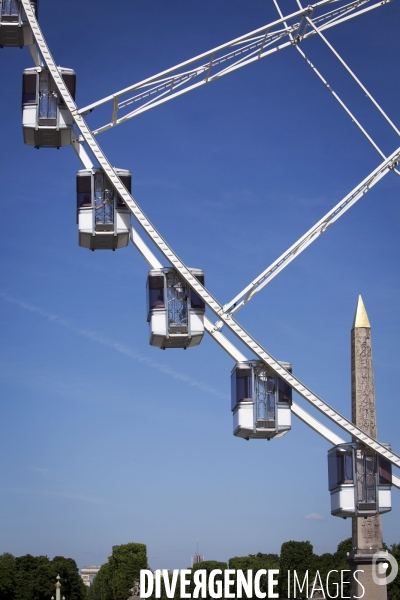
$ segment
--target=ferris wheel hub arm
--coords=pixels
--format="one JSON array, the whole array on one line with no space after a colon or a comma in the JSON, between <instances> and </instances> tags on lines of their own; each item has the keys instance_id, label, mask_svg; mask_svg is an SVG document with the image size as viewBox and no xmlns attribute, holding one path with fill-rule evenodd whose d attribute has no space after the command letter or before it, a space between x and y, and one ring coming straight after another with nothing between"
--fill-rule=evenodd
<instances>
[{"instance_id":1,"label":"ferris wheel hub arm","mask_svg":"<svg viewBox=\"0 0 400 600\"><path fill-rule=\"evenodd\" d=\"M331 211L318 223L287 251L286 255L281 255L271 266L252 282L229 303L224 305L224 311L232 314L239 310L282 270L286 266L313 241L327 229L333 221L331 221L332 216ZM335 50L308 16L306 16L306 21L321 38L342 64L365 93L386 120L399 136L400 132L365 87ZM357 120L306 56L298 46L295 46L301 55L338 101L383 158L387 158L377 146ZM342 204L344 210L338 215L338 205L332 210L336 221L350 206L345 200ZM393 170L396 174L400 175L396 168L399 159L395 158L393 160L389 160L388 169ZM280 8L277 0L273 0L276 8L280 17L284 19L283 14ZM288 32L290 39L294 39L287 25L286 20L283 20L283 24ZM297 0L299 7L302 8L299 0ZM367 191L373 186L369 184ZM297 36L299 42L302 36ZM354 191L349 195L354 195ZM362 195L358 195L358 199Z\"/></svg>"},{"instance_id":2,"label":"ferris wheel hub arm","mask_svg":"<svg viewBox=\"0 0 400 600\"><path fill-rule=\"evenodd\" d=\"M163 77L168 76L175 71L186 67L196 61L201 60L232 46L248 41L248 39L263 33L267 29L277 26L283 22L283 19L278 19L267 25L259 28L232 40L213 49L181 63L169 69L163 71L136 84L134 84L87 106L79 110L80 115L103 104L114 100L114 99L141 87L148 86ZM341 0L323 0L311 5L313 10L322 6ZM305 9L301 9L285 17L288 20L301 16Z\"/></svg>"},{"instance_id":3,"label":"ferris wheel hub arm","mask_svg":"<svg viewBox=\"0 0 400 600\"><path fill-rule=\"evenodd\" d=\"M322 31L343 22L348 17L358 16L369 10L382 6L382 1L367 8L362 8L365 4L369 4L372 0L353 0L325 13L314 17L314 11L326 5L344 0L323 0L279 19L265 26L191 59L80 109L78 113L83 115L108 102L112 102L112 113L110 122L94 130L92 134L97 135L111 128L121 124L147 111L221 77L253 62L299 42L308 37L316 35L316 31L312 29L307 32L309 25L308 19L312 18L312 22ZM118 111L130 105L137 105L135 109L119 118ZM120 102L121 96L137 91L136 95ZM295 19L299 19L292 24L279 28L283 23ZM206 59L206 61L195 67L189 68L192 64ZM281 43L282 38L287 38L288 34L292 35L290 41ZM216 67L230 63L216 72ZM197 77L203 77L199 82L192 82Z\"/></svg>"},{"instance_id":4,"label":"ferris wheel hub arm","mask_svg":"<svg viewBox=\"0 0 400 600\"><path fill-rule=\"evenodd\" d=\"M224 305L223 309L225 313L232 314L241 308L258 293L281 271L288 265L347 211L352 206L361 198L389 172L393 170L398 164L400 160L400 146L344 198L287 250L282 254L266 269L228 303Z\"/></svg>"},{"instance_id":5,"label":"ferris wheel hub arm","mask_svg":"<svg viewBox=\"0 0 400 600\"><path fill-rule=\"evenodd\" d=\"M397 127L383 110L381 107L365 86L362 83L359 79L327 39L316 25L306 16L307 21L320 38L335 56L350 75L353 79L366 95L380 113L392 128L399 137L400 135L400 131Z\"/></svg>"}]
</instances>

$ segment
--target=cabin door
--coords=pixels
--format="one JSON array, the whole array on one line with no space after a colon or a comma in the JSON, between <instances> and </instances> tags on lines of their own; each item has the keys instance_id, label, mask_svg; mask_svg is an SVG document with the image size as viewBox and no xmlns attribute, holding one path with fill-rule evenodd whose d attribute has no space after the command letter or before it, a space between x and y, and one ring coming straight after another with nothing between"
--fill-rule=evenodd
<instances>
[{"instance_id":1,"label":"cabin door","mask_svg":"<svg viewBox=\"0 0 400 600\"><path fill-rule=\"evenodd\" d=\"M58 93L55 85L48 71L41 71L39 75L39 126L57 126L57 105Z\"/></svg>"}]
</instances>

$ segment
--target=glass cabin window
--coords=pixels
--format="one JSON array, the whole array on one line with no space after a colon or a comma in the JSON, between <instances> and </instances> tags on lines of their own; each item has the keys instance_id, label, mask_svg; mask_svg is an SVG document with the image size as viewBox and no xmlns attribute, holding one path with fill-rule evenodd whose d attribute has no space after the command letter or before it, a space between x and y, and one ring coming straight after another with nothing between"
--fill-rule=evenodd
<instances>
[{"instance_id":1,"label":"glass cabin window","mask_svg":"<svg viewBox=\"0 0 400 600\"><path fill-rule=\"evenodd\" d=\"M232 375L231 384L232 382L232 390L231 399L232 409L240 402L252 402L252 372L250 368L247 369L237 369Z\"/></svg>"},{"instance_id":2,"label":"glass cabin window","mask_svg":"<svg viewBox=\"0 0 400 600\"><path fill-rule=\"evenodd\" d=\"M376 454L368 452L363 449L357 449L356 454L357 490L359 508L362 508L366 504L372 504L376 503Z\"/></svg>"},{"instance_id":3,"label":"glass cabin window","mask_svg":"<svg viewBox=\"0 0 400 600\"><path fill-rule=\"evenodd\" d=\"M328 458L329 489L330 491L339 485L346 484L352 484L354 480L353 477L353 465L352 450L346 451L337 451L330 454Z\"/></svg>"},{"instance_id":4,"label":"glass cabin window","mask_svg":"<svg viewBox=\"0 0 400 600\"><path fill-rule=\"evenodd\" d=\"M54 83L48 71L42 70L39 75L39 120L46 121L51 121L51 123L46 123L51 125L55 124L57 117L57 91Z\"/></svg>"},{"instance_id":5,"label":"glass cabin window","mask_svg":"<svg viewBox=\"0 0 400 600\"><path fill-rule=\"evenodd\" d=\"M379 484L383 485L392 483L392 464L382 456L379 456L378 462L379 468Z\"/></svg>"},{"instance_id":6,"label":"glass cabin window","mask_svg":"<svg viewBox=\"0 0 400 600\"><path fill-rule=\"evenodd\" d=\"M94 188L95 214L95 224L103 226L105 231L112 230L112 226L114 222L114 190L111 183L104 173L100 172L95 174L94 179Z\"/></svg>"},{"instance_id":7,"label":"glass cabin window","mask_svg":"<svg viewBox=\"0 0 400 600\"><path fill-rule=\"evenodd\" d=\"M2 20L6 22L19 22L19 3L15 0L3 0L2 4L1 13Z\"/></svg>"},{"instance_id":8,"label":"glass cabin window","mask_svg":"<svg viewBox=\"0 0 400 600\"><path fill-rule=\"evenodd\" d=\"M188 333L188 289L186 285L175 271L173 272L168 272L166 277L167 287L167 296L168 322L168 327L169 333Z\"/></svg>"},{"instance_id":9,"label":"glass cabin window","mask_svg":"<svg viewBox=\"0 0 400 600\"><path fill-rule=\"evenodd\" d=\"M129 193L131 193L131 177L130 175L128 176L120 176L121 181L126 188ZM126 209L126 205L119 195L117 197L117 206L118 208L125 207Z\"/></svg>"},{"instance_id":10,"label":"glass cabin window","mask_svg":"<svg viewBox=\"0 0 400 600\"><path fill-rule=\"evenodd\" d=\"M77 176L77 208L83 208L92 207L91 177L90 174L83 176Z\"/></svg>"},{"instance_id":11,"label":"glass cabin window","mask_svg":"<svg viewBox=\"0 0 400 600\"><path fill-rule=\"evenodd\" d=\"M36 100L37 74L23 74L23 85L22 104L35 104Z\"/></svg>"},{"instance_id":12,"label":"glass cabin window","mask_svg":"<svg viewBox=\"0 0 400 600\"><path fill-rule=\"evenodd\" d=\"M191 308L203 310L205 310L205 304L203 300L199 297L197 293L192 290L190 292L191 304ZM200 283L204 286L204 275L197 275L196 278L199 282Z\"/></svg>"},{"instance_id":13,"label":"glass cabin window","mask_svg":"<svg viewBox=\"0 0 400 600\"><path fill-rule=\"evenodd\" d=\"M278 402L283 403L292 404L292 388L283 380L279 378L278 379Z\"/></svg>"},{"instance_id":14,"label":"glass cabin window","mask_svg":"<svg viewBox=\"0 0 400 600\"><path fill-rule=\"evenodd\" d=\"M255 368L254 397L256 404L256 428L275 428L276 410L276 376L267 376L264 367Z\"/></svg>"},{"instance_id":15,"label":"glass cabin window","mask_svg":"<svg viewBox=\"0 0 400 600\"><path fill-rule=\"evenodd\" d=\"M329 482L328 486L330 491L336 487L338 481L337 472L337 458L336 453L333 453L328 455L328 476Z\"/></svg>"},{"instance_id":16,"label":"glass cabin window","mask_svg":"<svg viewBox=\"0 0 400 600\"><path fill-rule=\"evenodd\" d=\"M159 308L165 308L164 293L164 275L158 276L149 276L148 281L148 310Z\"/></svg>"}]
</instances>

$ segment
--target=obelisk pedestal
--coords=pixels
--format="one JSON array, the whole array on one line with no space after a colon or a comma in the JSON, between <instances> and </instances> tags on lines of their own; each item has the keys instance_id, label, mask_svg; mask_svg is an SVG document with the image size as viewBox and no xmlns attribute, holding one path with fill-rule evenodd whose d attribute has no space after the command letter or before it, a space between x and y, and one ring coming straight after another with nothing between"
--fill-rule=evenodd
<instances>
[{"instance_id":1,"label":"obelisk pedestal","mask_svg":"<svg viewBox=\"0 0 400 600\"><path fill-rule=\"evenodd\" d=\"M351 333L351 355L352 395L352 420L355 425L372 437L376 439L377 435L373 364L372 355L371 326L361 296L359 296L356 312ZM387 590L386 585L378 585L372 580L373 555L383 549L381 515L364 518L352 517L352 530L353 550L348 560L352 573L359 571L356 576L363 587L352 577L351 599L361 597L365 600L387 600Z\"/></svg>"}]
</instances>

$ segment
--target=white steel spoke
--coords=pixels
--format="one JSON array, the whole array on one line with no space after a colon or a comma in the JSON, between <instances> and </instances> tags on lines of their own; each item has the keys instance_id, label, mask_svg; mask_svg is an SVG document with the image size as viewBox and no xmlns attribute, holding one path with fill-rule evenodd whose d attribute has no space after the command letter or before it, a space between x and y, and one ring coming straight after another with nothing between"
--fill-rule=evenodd
<instances>
[{"instance_id":1,"label":"white steel spoke","mask_svg":"<svg viewBox=\"0 0 400 600\"><path fill-rule=\"evenodd\" d=\"M386 157L352 112L348 108L346 105L338 95L332 88L327 81L299 47L299 45L303 38L297 37L297 43L289 29L285 20L283 23L288 34L292 42L296 42L294 47L329 91L351 119L357 126L381 157L385 159ZM314 24L310 18L306 16L307 23L310 24L316 33L320 33L318 29ZM276 8L281 18L283 18L283 15L278 3L277 0L273 0ZM301 6L299 2L297 3Z\"/></svg>"},{"instance_id":2,"label":"white steel spoke","mask_svg":"<svg viewBox=\"0 0 400 600\"><path fill-rule=\"evenodd\" d=\"M199 70L209 69L214 64L218 64L222 61L226 60L237 55L242 50L236 50L227 55L218 58L214 58L215 55L228 49L241 44L256 43L265 43L265 37L268 33L268 30L282 23L282 20L277 20L270 24L253 31L204 53L192 58L142 81L132 85L112 95L106 97L83 108L78 111L82 114L106 103L111 101L115 98L147 86L162 83L166 85L171 82L171 78L179 79L185 76L189 76ZM176 71L186 68L199 60L206 60L207 62L196 69L192 69L181 73L175 73ZM286 17L287 20L301 16L304 10L302 9ZM334 0L324 0L313 5L317 8L331 3ZM286 34L282 31L277 34L285 35ZM278 33L274 31L274 36ZM351 3L356 5L356 2Z\"/></svg>"},{"instance_id":3,"label":"white steel spoke","mask_svg":"<svg viewBox=\"0 0 400 600\"><path fill-rule=\"evenodd\" d=\"M310 229L286 251L280 256L275 261L228 303L224 305L224 311L232 314L238 310L252 298L295 258L302 252L321 235L353 205L361 198L390 171L393 170L400 160L400 146L393 154L384 161L317 223Z\"/></svg>"},{"instance_id":4,"label":"white steel spoke","mask_svg":"<svg viewBox=\"0 0 400 600\"><path fill-rule=\"evenodd\" d=\"M38 67L44 66L44 63L39 51L39 50L36 44L28 45L28 49L31 55L34 65Z\"/></svg>"},{"instance_id":5,"label":"white steel spoke","mask_svg":"<svg viewBox=\"0 0 400 600\"><path fill-rule=\"evenodd\" d=\"M232 314L240 309L264 287L297 256L323 233L334 222L341 216L391 169L400 175L396 168L396 161L389 161L388 165L383 163L315 225L273 263L227 304L224 305L224 310ZM320 79L382 157L387 158L338 96L332 89L324 78L314 66L296 43L295 48L306 61ZM400 133L396 127L379 106L363 85L356 77L353 72L348 69L357 82L385 118L398 134ZM306 17L307 21L323 39L343 64L345 63L308 17ZM277 0L273 1L281 18L282 14ZM288 31L286 21L282 22ZM215 327L219 327L221 322L218 322ZM289 37L293 39L292 35L289 31ZM299 0L297 0L299 6L301 7Z\"/></svg>"},{"instance_id":6,"label":"white steel spoke","mask_svg":"<svg viewBox=\"0 0 400 600\"><path fill-rule=\"evenodd\" d=\"M346 105L338 95L332 88L327 81L299 47L296 45L297 50L302 57L307 63L322 82L328 90L348 115L379 154L382 158L386 158L385 154L381 150L355 116L348 108Z\"/></svg>"},{"instance_id":7,"label":"white steel spoke","mask_svg":"<svg viewBox=\"0 0 400 600\"><path fill-rule=\"evenodd\" d=\"M366 95L373 104L388 123L392 127L396 134L400 136L400 131L384 111L378 103L346 63L321 32L317 26L307 17L306 17L309 24L316 32L339 61Z\"/></svg>"},{"instance_id":8,"label":"white steel spoke","mask_svg":"<svg viewBox=\"0 0 400 600\"><path fill-rule=\"evenodd\" d=\"M78 110L83 115L108 102L112 103L112 121L92 131L94 135L101 133L159 105L217 79L242 67L292 45L318 33L312 28L305 32L309 26L308 17L318 30L322 31L341 23L348 17L358 16L369 10L377 8L394 0L386 0L365 8L361 8L373 0L356 0L314 18L314 12L324 6L342 0L322 0L265 26L171 68ZM138 104L137 108L118 118L119 111L133 104ZM130 98L122 100L123 96L135 91L139 92ZM218 66L233 60L234 62L217 71ZM283 22L296 20L296 21L282 29ZM200 61L206 61L193 68L187 68ZM282 42L289 34L293 37L290 41ZM184 88L176 91L178 87Z\"/></svg>"},{"instance_id":9,"label":"white steel spoke","mask_svg":"<svg viewBox=\"0 0 400 600\"><path fill-rule=\"evenodd\" d=\"M80 142L78 136L77 137L74 131L72 134L72 144L75 151L78 157L81 161L85 169L92 169L94 166L89 156L83 146Z\"/></svg>"},{"instance_id":10,"label":"white steel spoke","mask_svg":"<svg viewBox=\"0 0 400 600\"><path fill-rule=\"evenodd\" d=\"M291 373L290 373L247 332L240 325L231 315L225 313L222 306L192 274L151 223L122 183L99 146L96 140L81 115L77 113L77 108L60 74L43 36L34 14L29 0L21 0L37 43L60 94L70 113L74 115L76 125L93 154L118 193L142 228L152 240L164 256L187 283L202 299L205 303L243 343L252 352L267 365L296 392L348 433L384 457L396 466L400 467L400 456L394 453L357 427L321 399ZM400 147L388 160L398 160L400 156Z\"/></svg>"}]
</instances>

